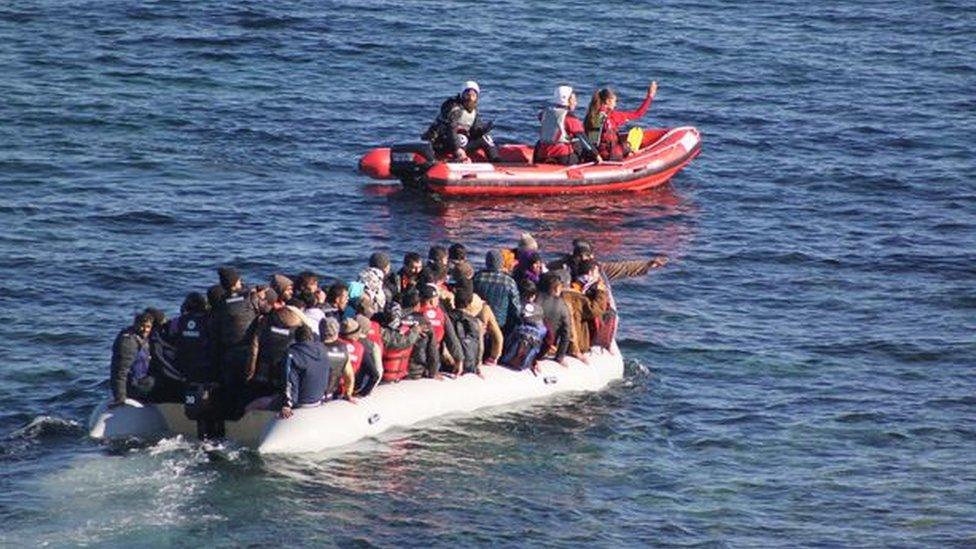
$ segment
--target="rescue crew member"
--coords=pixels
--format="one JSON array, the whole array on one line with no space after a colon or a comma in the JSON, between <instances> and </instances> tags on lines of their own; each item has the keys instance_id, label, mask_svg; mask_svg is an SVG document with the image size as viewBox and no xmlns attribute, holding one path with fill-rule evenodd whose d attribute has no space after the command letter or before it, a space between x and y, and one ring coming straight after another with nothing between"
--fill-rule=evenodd
<instances>
[{"instance_id":1,"label":"rescue crew member","mask_svg":"<svg viewBox=\"0 0 976 549\"><path fill-rule=\"evenodd\" d=\"M252 325L260 314L259 295L246 289L238 272L232 267L221 267L218 271L220 282L225 294L218 302L213 314L214 341L217 346L217 353L224 388L225 402L228 412L242 410L240 399L247 376L249 357Z\"/></svg>"},{"instance_id":2,"label":"rescue crew member","mask_svg":"<svg viewBox=\"0 0 976 549\"><path fill-rule=\"evenodd\" d=\"M449 98L442 103L438 116L421 138L431 142L435 153L439 158L453 157L457 162L470 162L470 157L476 150L482 150L489 162L499 162L497 149L489 133L492 127L492 123L482 123L477 107L480 94L480 88L476 81L467 81L459 95Z\"/></svg>"},{"instance_id":3,"label":"rescue crew member","mask_svg":"<svg viewBox=\"0 0 976 549\"><path fill-rule=\"evenodd\" d=\"M584 124L589 142L596 147L601 157L605 160L619 161L632 154L630 144L620 139L620 127L628 121L642 117L649 108L657 90L656 80L649 85L644 101L635 111L616 111L617 95L609 88L603 88L594 93L584 119Z\"/></svg>"},{"instance_id":4,"label":"rescue crew member","mask_svg":"<svg viewBox=\"0 0 976 549\"><path fill-rule=\"evenodd\" d=\"M129 395L139 399L148 399L155 382L154 378L149 375L149 366L150 356L148 344L148 338L153 327L153 316L147 312L136 315L132 325L120 331L113 344L110 376L113 400L109 407L122 406Z\"/></svg>"},{"instance_id":5,"label":"rescue crew member","mask_svg":"<svg viewBox=\"0 0 976 549\"><path fill-rule=\"evenodd\" d=\"M535 148L534 163L551 163L567 165L579 164L581 160L602 161L591 144L587 141L583 124L573 113L577 105L577 97L570 86L558 86L555 90L552 104L544 109L540 115L541 124L540 131L540 138Z\"/></svg>"}]
</instances>

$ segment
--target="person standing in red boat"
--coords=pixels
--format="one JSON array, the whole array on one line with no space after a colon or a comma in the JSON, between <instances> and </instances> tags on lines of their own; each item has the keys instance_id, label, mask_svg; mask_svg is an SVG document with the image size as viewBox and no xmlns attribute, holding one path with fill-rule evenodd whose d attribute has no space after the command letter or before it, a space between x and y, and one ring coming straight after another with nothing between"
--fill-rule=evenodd
<instances>
[{"instance_id":1,"label":"person standing in red boat","mask_svg":"<svg viewBox=\"0 0 976 549\"><path fill-rule=\"evenodd\" d=\"M620 135L620 127L628 121L642 117L649 108L657 90L656 80L649 85L644 101L635 111L616 111L617 95L609 88L603 88L594 93L588 108L584 121L584 125L589 141L595 145L602 159L618 161L632 154L631 145L625 141L621 142Z\"/></svg>"},{"instance_id":2,"label":"person standing in red boat","mask_svg":"<svg viewBox=\"0 0 976 549\"><path fill-rule=\"evenodd\" d=\"M422 138L431 142L435 153L440 158L452 157L455 161L470 162L470 155L476 151L481 150L489 162L499 162L498 151L489 133L493 124L481 121L477 107L480 94L480 87L476 81L466 81L460 94L444 101L440 109L439 115L422 136Z\"/></svg>"},{"instance_id":3,"label":"person standing in red boat","mask_svg":"<svg viewBox=\"0 0 976 549\"><path fill-rule=\"evenodd\" d=\"M570 165L578 164L582 159L591 158L599 163L600 159L595 150L588 142L583 124L573 113L577 106L577 98L571 86L558 86L555 90L552 104L545 108L540 115L541 126L540 131L540 138L535 147L534 162Z\"/></svg>"}]
</instances>

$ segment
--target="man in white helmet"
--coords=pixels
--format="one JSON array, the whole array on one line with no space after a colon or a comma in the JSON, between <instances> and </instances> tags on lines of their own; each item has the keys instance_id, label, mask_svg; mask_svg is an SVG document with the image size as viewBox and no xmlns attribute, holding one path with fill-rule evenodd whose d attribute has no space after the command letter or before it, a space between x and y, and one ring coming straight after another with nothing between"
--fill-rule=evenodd
<instances>
[{"instance_id":1,"label":"man in white helmet","mask_svg":"<svg viewBox=\"0 0 976 549\"><path fill-rule=\"evenodd\" d=\"M478 83L474 81L466 81L463 86L461 93L444 101L440 109L439 115L421 138L430 141L438 158L452 157L455 161L466 162L470 161L470 155L481 149L490 163L499 161L497 149L489 133L492 127L492 123L483 123L480 118L477 107L480 91Z\"/></svg>"}]
</instances>

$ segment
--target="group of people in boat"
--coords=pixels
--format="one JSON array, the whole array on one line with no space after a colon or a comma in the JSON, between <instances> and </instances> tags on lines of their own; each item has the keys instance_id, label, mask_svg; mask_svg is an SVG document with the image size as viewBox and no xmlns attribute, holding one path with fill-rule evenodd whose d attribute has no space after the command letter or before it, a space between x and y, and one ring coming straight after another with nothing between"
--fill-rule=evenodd
<instances>
[{"instance_id":1,"label":"group of people in boat","mask_svg":"<svg viewBox=\"0 0 976 549\"><path fill-rule=\"evenodd\" d=\"M657 90L657 82L652 82L641 105L634 111L617 110L617 97L611 88L598 89L593 95L583 121L574 115L579 101L572 87L564 85L555 88L551 102L539 113L540 133L534 152L534 162L570 165L586 162L619 161L635 152L627 139L622 139L620 131L625 122L642 117L649 108ZM501 162L498 150L490 134L493 124L482 119L477 105L482 90L476 81L467 81L459 94L444 101L436 118L421 138L430 142L438 158L468 163L473 155L478 151L490 162Z\"/></svg>"},{"instance_id":2,"label":"group of people in boat","mask_svg":"<svg viewBox=\"0 0 976 549\"><path fill-rule=\"evenodd\" d=\"M324 287L322 278L309 270L293 276L273 274L266 285L248 287L235 267L218 268L219 281L204 293L192 292L185 297L177 317L170 319L160 310L148 307L120 332L113 343L110 378L113 407L124 405L127 398L151 402L182 402L189 386L215 388L223 417L234 419L253 409L279 410L280 417L290 417L294 408L316 406L336 398L352 400L367 396L380 383L413 379L482 374L482 367L499 365L534 371L543 356L565 364L568 356L584 361L592 347L610 348L617 323L608 284L615 278L641 275L667 262L662 256L649 260L597 262L591 242L575 240L571 253L546 263L533 236L523 233L516 247L486 252L484 268L475 272L463 243L430 247L425 262L417 252L405 253L401 267L394 271L387 253L373 252L365 269L351 282L337 280Z\"/></svg>"}]
</instances>

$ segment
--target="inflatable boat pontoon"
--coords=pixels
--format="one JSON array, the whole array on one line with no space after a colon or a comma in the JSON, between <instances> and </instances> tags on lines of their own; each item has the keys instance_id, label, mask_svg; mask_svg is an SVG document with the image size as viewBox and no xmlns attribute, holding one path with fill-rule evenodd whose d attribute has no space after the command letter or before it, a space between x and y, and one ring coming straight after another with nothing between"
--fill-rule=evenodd
<instances>
[{"instance_id":1,"label":"inflatable boat pontoon","mask_svg":"<svg viewBox=\"0 0 976 549\"><path fill-rule=\"evenodd\" d=\"M628 191L640 191L665 183L698 155L701 149L701 137L697 129L689 126L667 129L645 129L641 147L636 153L619 162L605 161L600 164L590 163L568 166L552 164L532 164L533 146L524 144L499 145L499 152L502 162L493 164L476 155L469 164L437 160L429 143L413 143L373 149L361 158L359 170L374 179L399 179L405 186L418 188L444 196L501 195L539 195Z\"/></svg>"},{"instance_id":2,"label":"inflatable boat pontoon","mask_svg":"<svg viewBox=\"0 0 976 549\"><path fill-rule=\"evenodd\" d=\"M281 419L272 411L250 411L239 420L223 422L225 437L240 444L254 448L260 453L288 453L315 452L343 446L367 437L375 436L389 429L408 426L441 416L460 414L488 407L501 408L512 403L547 397L562 393L596 391L623 376L623 359L614 342L609 350L595 348L588 356L589 364L573 359L567 367L548 359L541 361L538 376L528 370L518 371L501 366L482 366L483 377L468 375L440 380L426 379L379 385L369 396L352 403L343 400L331 401L317 407L295 409L292 418ZM130 399L125 406L109 409L107 400L93 411L90 420L90 435L96 439L157 438L180 434L194 438L198 431L198 423L187 418L183 403L144 404Z\"/></svg>"}]
</instances>

